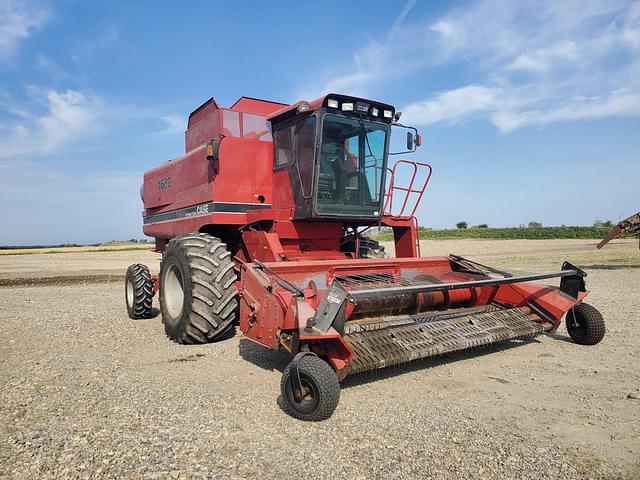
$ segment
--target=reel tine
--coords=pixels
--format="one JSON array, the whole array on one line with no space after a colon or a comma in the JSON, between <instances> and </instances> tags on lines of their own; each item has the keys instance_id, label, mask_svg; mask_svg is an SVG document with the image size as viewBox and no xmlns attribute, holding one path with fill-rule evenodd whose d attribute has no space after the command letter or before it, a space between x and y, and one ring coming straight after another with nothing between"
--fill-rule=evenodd
<instances>
[{"instance_id":1,"label":"reel tine","mask_svg":"<svg viewBox=\"0 0 640 480\"><path fill-rule=\"evenodd\" d=\"M391 368L396 372L405 364L418 359L433 357L441 357L451 352L484 348L488 346L513 340L529 341L544 331L542 325L530 319L528 306L501 310L491 309L469 312L464 315L444 311L440 316L429 313L430 320L426 321L417 314L409 317L412 321L401 321L403 317L394 317L380 321L366 329L352 330L344 337L354 352L350 367L353 374L385 368Z\"/></svg>"}]
</instances>

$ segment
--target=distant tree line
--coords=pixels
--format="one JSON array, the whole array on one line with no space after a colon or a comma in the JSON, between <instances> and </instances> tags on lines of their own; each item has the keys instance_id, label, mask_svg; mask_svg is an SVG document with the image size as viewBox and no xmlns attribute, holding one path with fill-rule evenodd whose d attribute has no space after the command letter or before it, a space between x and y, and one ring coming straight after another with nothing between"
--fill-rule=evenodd
<instances>
[{"instance_id":1,"label":"distant tree line","mask_svg":"<svg viewBox=\"0 0 640 480\"><path fill-rule=\"evenodd\" d=\"M131 238L133 239L123 240L111 240L95 245L106 245L123 244L130 243L145 244L149 244L154 243L154 240L148 239L139 239Z\"/></svg>"},{"instance_id":2,"label":"distant tree line","mask_svg":"<svg viewBox=\"0 0 640 480\"><path fill-rule=\"evenodd\" d=\"M476 225L468 226L468 222L464 221L460 221L455 224L456 229L465 229L469 228L473 229L482 228L489 228L487 224L480 224ZM610 220L603 221L601 220L597 220L593 223L593 227L598 228L610 228L615 224ZM519 228L543 228L543 223L535 221L530 221L527 225L523 224L519 224ZM564 224L560 227L566 227Z\"/></svg>"}]
</instances>

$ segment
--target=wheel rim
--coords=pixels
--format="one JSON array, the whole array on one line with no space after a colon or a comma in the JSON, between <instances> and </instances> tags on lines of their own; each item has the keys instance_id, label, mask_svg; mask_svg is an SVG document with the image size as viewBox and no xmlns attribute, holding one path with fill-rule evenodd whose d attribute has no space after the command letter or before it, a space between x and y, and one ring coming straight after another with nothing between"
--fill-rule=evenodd
<instances>
[{"instance_id":1,"label":"wheel rim","mask_svg":"<svg viewBox=\"0 0 640 480\"><path fill-rule=\"evenodd\" d=\"M586 323L580 314L580 313L575 311L573 308L570 312L571 317L569 323L569 327L574 337L581 338L585 337L587 333L587 328Z\"/></svg>"},{"instance_id":2,"label":"wheel rim","mask_svg":"<svg viewBox=\"0 0 640 480\"><path fill-rule=\"evenodd\" d=\"M181 315L184 305L184 292L182 275L176 265L171 265L168 269L163 282L162 286L164 293L165 304L167 311L172 318L177 318Z\"/></svg>"},{"instance_id":3,"label":"wheel rim","mask_svg":"<svg viewBox=\"0 0 640 480\"><path fill-rule=\"evenodd\" d=\"M288 400L294 409L303 414L311 414L318 408L320 401L318 388L315 383L301 374L300 382L302 386L307 392L305 396L299 402L295 399L292 382L289 379L287 393Z\"/></svg>"},{"instance_id":4,"label":"wheel rim","mask_svg":"<svg viewBox=\"0 0 640 480\"><path fill-rule=\"evenodd\" d=\"M131 280L127 280L126 285L126 297L127 305L131 308L134 304L134 288L133 283Z\"/></svg>"}]
</instances>

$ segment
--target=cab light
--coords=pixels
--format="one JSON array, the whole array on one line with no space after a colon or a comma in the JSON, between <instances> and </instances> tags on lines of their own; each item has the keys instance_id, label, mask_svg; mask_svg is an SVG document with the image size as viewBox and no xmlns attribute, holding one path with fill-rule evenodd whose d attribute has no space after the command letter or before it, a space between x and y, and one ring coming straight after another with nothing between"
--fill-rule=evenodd
<instances>
[{"instance_id":1,"label":"cab light","mask_svg":"<svg viewBox=\"0 0 640 480\"><path fill-rule=\"evenodd\" d=\"M371 114L376 117L378 116L379 112L378 108L374 107L371 110Z\"/></svg>"},{"instance_id":2,"label":"cab light","mask_svg":"<svg viewBox=\"0 0 640 480\"><path fill-rule=\"evenodd\" d=\"M356 111L360 112L367 113L369 109L369 104L364 103L360 102L355 103L355 107Z\"/></svg>"},{"instance_id":3,"label":"cab light","mask_svg":"<svg viewBox=\"0 0 640 480\"><path fill-rule=\"evenodd\" d=\"M342 103L342 111L353 111L354 107L353 103L351 102L344 102L346 103Z\"/></svg>"},{"instance_id":4,"label":"cab light","mask_svg":"<svg viewBox=\"0 0 640 480\"><path fill-rule=\"evenodd\" d=\"M302 102L304 103L300 103L297 108L297 112L300 113L306 112L310 110L310 107L308 103L306 102Z\"/></svg>"},{"instance_id":5,"label":"cab light","mask_svg":"<svg viewBox=\"0 0 640 480\"><path fill-rule=\"evenodd\" d=\"M392 118L393 116L393 112L390 110L384 110L383 115L384 113L384 118Z\"/></svg>"},{"instance_id":6,"label":"cab light","mask_svg":"<svg viewBox=\"0 0 640 480\"><path fill-rule=\"evenodd\" d=\"M339 104L338 100L336 99L328 99L327 102L327 106L330 108L338 108Z\"/></svg>"}]
</instances>

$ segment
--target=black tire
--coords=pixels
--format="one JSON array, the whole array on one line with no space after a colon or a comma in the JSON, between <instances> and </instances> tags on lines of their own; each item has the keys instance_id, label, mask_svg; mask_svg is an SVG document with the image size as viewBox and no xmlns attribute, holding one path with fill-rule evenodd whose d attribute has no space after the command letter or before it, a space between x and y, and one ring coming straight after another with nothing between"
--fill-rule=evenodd
<instances>
[{"instance_id":1,"label":"black tire","mask_svg":"<svg viewBox=\"0 0 640 480\"><path fill-rule=\"evenodd\" d=\"M299 402L295 400L291 379L292 370L290 363L284 370L281 382L281 400L283 411L295 418L307 421L320 421L329 418L335 410L338 404L340 396L340 386L334 371L325 361L313 355L306 355L299 362L298 368L301 384L310 392Z\"/></svg>"},{"instance_id":2,"label":"black tire","mask_svg":"<svg viewBox=\"0 0 640 480\"><path fill-rule=\"evenodd\" d=\"M160 273L160 307L166 334L173 340L182 344L195 344L206 343L227 338L234 325L238 312L238 298L235 283L237 279L230 253L219 239L203 233L191 233L176 237L169 242L163 256Z\"/></svg>"},{"instance_id":3,"label":"black tire","mask_svg":"<svg viewBox=\"0 0 640 480\"><path fill-rule=\"evenodd\" d=\"M359 258L387 258L387 255L385 251L385 247L383 246L377 241L367 237L360 237L359 248ZM348 252L355 252L356 243L355 238L352 237L343 244L341 251Z\"/></svg>"},{"instance_id":4,"label":"black tire","mask_svg":"<svg viewBox=\"0 0 640 480\"><path fill-rule=\"evenodd\" d=\"M134 319L148 318L151 316L153 296L153 285L148 267L142 264L133 264L128 267L125 279L125 301L129 318Z\"/></svg>"},{"instance_id":5,"label":"black tire","mask_svg":"<svg viewBox=\"0 0 640 480\"><path fill-rule=\"evenodd\" d=\"M594 307L585 303L580 303L566 313L566 325L568 333L574 342L583 345L594 345L599 343L603 338L605 334L605 323L602 314Z\"/></svg>"},{"instance_id":6,"label":"black tire","mask_svg":"<svg viewBox=\"0 0 640 480\"><path fill-rule=\"evenodd\" d=\"M366 237L361 239L360 246L360 256L363 258L385 258L388 256L385 251L385 247L381 245L378 241Z\"/></svg>"}]
</instances>

